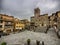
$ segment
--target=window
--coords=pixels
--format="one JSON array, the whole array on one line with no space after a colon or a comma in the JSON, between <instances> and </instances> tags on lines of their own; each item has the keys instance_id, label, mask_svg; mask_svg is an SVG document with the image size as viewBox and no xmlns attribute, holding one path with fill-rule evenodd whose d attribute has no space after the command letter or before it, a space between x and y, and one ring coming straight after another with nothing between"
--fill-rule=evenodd
<instances>
[{"instance_id":1,"label":"window","mask_svg":"<svg viewBox=\"0 0 60 45\"><path fill-rule=\"evenodd\" d=\"M0 16L0 19L2 19L2 16Z\"/></svg>"},{"instance_id":2,"label":"window","mask_svg":"<svg viewBox=\"0 0 60 45\"><path fill-rule=\"evenodd\" d=\"M0 23L3 23L3 21L0 21Z\"/></svg>"},{"instance_id":3,"label":"window","mask_svg":"<svg viewBox=\"0 0 60 45\"><path fill-rule=\"evenodd\" d=\"M8 22L8 24L11 24L11 22Z\"/></svg>"},{"instance_id":4,"label":"window","mask_svg":"<svg viewBox=\"0 0 60 45\"><path fill-rule=\"evenodd\" d=\"M43 23L42 26L44 25Z\"/></svg>"},{"instance_id":5,"label":"window","mask_svg":"<svg viewBox=\"0 0 60 45\"><path fill-rule=\"evenodd\" d=\"M16 27L18 27L17 25Z\"/></svg>"},{"instance_id":6,"label":"window","mask_svg":"<svg viewBox=\"0 0 60 45\"><path fill-rule=\"evenodd\" d=\"M40 26L41 28L41 23Z\"/></svg>"},{"instance_id":7,"label":"window","mask_svg":"<svg viewBox=\"0 0 60 45\"><path fill-rule=\"evenodd\" d=\"M19 22L16 23L19 24Z\"/></svg>"},{"instance_id":8,"label":"window","mask_svg":"<svg viewBox=\"0 0 60 45\"><path fill-rule=\"evenodd\" d=\"M2 28L2 25L0 25L0 28Z\"/></svg>"},{"instance_id":9,"label":"window","mask_svg":"<svg viewBox=\"0 0 60 45\"><path fill-rule=\"evenodd\" d=\"M41 21L40 18L39 21Z\"/></svg>"},{"instance_id":10,"label":"window","mask_svg":"<svg viewBox=\"0 0 60 45\"><path fill-rule=\"evenodd\" d=\"M46 24L43 25L46 26Z\"/></svg>"}]
</instances>

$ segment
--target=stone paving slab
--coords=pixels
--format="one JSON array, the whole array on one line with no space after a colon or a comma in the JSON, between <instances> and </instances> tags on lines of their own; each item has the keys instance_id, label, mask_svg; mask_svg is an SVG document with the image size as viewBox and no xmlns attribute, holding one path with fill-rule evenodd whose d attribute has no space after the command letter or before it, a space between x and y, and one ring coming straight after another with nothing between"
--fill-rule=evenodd
<instances>
[{"instance_id":1,"label":"stone paving slab","mask_svg":"<svg viewBox=\"0 0 60 45\"><path fill-rule=\"evenodd\" d=\"M26 43L27 39L31 39L31 45L34 45L32 44L36 45L36 40L38 40L42 42L43 40L45 43L45 45L60 45L60 39L58 39L54 31L51 32L50 30L47 34L38 32L26 31L23 32L19 32L21 33L12 34L7 36L2 37L1 39L2 43L4 41L5 43L6 41L8 45L10 44L10 45L14 44L13 45L17 44L24 45Z\"/></svg>"}]
</instances>

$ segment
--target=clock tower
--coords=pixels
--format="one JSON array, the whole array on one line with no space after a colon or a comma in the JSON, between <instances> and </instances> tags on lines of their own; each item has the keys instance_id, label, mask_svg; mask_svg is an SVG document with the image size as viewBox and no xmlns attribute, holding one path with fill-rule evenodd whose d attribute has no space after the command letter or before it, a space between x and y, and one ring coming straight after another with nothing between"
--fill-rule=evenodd
<instances>
[{"instance_id":1,"label":"clock tower","mask_svg":"<svg viewBox=\"0 0 60 45\"><path fill-rule=\"evenodd\" d=\"M34 11L34 16L37 17L40 15L40 9L39 8L35 8Z\"/></svg>"}]
</instances>

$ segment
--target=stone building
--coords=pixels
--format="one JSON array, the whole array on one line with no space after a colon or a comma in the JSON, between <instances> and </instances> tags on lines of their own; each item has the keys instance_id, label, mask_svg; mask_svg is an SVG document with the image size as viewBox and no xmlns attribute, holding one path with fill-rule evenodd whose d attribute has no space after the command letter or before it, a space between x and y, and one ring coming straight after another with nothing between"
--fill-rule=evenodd
<instances>
[{"instance_id":1,"label":"stone building","mask_svg":"<svg viewBox=\"0 0 60 45\"><path fill-rule=\"evenodd\" d=\"M57 20L57 26L59 30L60 28L60 11L58 11L56 12Z\"/></svg>"},{"instance_id":2,"label":"stone building","mask_svg":"<svg viewBox=\"0 0 60 45\"><path fill-rule=\"evenodd\" d=\"M38 32L39 31L47 29L47 27L49 24L48 14L45 14L41 15L40 13L40 9L39 8L35 8L34 11L34 16L32 16L30 20L31 20L31 25L30 23L31 27L30 25L31 30L37 31L38 28Z\"/></svg>"},{"instance_id":3,"label":"stone building","mask_svg":"<svg viewBox=\"0 0 60 45\"><path fill-rule=\"evenodd\" d=\"M49 16L49 23L50 27L53 27L56 23L57 25L56 13L51 13L53 14Z\"/></svg>"},{"instance_id":4,"label":"stone building","mask_svg":"<svg viewBox=\"0 0 60 45\"><path fill-rule=\"evenodd\" d=\"M41 15L40 13L40 9L39 8L35 8L34 11L34 16L31 17L30 21L31 21L30 25L30 29L36 31L37 30L41 31L42 29L42 31L47 29L49 27L53 27L56 26L59 30L60 28L60 11L55 12L57 13L52 13L52 15L48 16L48 14L45 14Z\"/></svg>"},{"instance_id":5,"label":"stone building","mask_svg":"<svg viewBox=\"0 0 60 45\"><path fill-rule=\"evenodd\" d=\"M0 31L4 30L3 26L4 27L3 19L2 18L2 14L0 14Z\"/></svg>"},{"instance_id":6,"label":"stone building","mask_svg":"<svg viewBox=\"0 0 60 45\"><path fill-rule=\"evenodd\" d=\"M30 27L30 21L28 19L24 19L20 21L24 24L25 24L25 29L28 29L29 31Z\"/></svg>"},{"instance_id":7,"label":"stone building","mask_svg":"<svg viewBox=\"0 0 60 45\"><path fill-rule=\"evenodd\" d=\"M13 31L14 27L14 17L13 16L9 16L5 14L0 14L0 30L4 32L9 32Z\"/></svg>"},{"instance_id":8,"label":"stone building","mask_svg":"<svg viewBox=\"0 0 60 45\"><path fill-rule=\"evenodd\" d=\"M57 13L51 13L53 14L49 16L50 18L49 23L52 28L55 24L59 29L60 25L60 11L55 12Z\"/></svg>"},{"instance_id":9,"label":"stone building","mask_svg":"<svg viewBox=\"0 0 60 45\"><path fill-rule=\"evenodd\" d=\"M21 31L25 28L25 24L23 23L22 22L20 19L16 18L14 20L14 31Z\"/></svg>"}]
</instances>

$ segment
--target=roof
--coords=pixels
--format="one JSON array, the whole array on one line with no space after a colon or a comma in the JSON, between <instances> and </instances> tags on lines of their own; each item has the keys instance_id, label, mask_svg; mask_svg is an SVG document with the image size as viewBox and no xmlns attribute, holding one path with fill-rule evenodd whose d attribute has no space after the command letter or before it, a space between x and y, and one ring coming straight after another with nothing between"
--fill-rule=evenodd
<instances>
[{"instance_id":1,"label":"roof","mask_svg":"<svg viewBox=\"0 0 60 45\"><path fill-rule=\"evenodd\" d=\"M56 15L59 13L60 13L60 11L58 11L57 10Z\"/></svg>"},{"instance_id":2,"label":"roof","mask_svg":"<svg viewBox=\"0 0 60 45\"><path fill-rule=\"evenodd\" d=\"M52 17L54 15L56 15L56 13L52 13Z\"/></svg>"},{"instance_id":3,"label":"roof","mask_svg":"<svg viewBox=\"0 0 60 45\"><path fill-rule=\"evenodd\" d=\"M14 16L10 16L6 14L0 14L2 16L12 17Z\"/></svg>"},{"instance_id":4,"label":"roof","mask_svg":"<svg viewBox=\"0 0 60 45\"><path fill-rule=\"evenodd\" d=\"M58 13L60 13L60 11L55 12Z\"/></svg>"},{"instance_id":5,"label":"roof","mask_svg":"<svg viewBox=\"0 0 60 45\"><path fill-rule=\"evenodd\" d=\"M40 10L38 7L33 10Z\"/></svg>"},{"instance_id":6,"label":"roof","mask_svg":"<svg viewBox=\"0 0 60 45\"><path fill-rule=\"evenodd\" d=\"M33 18L34 18L34 16L30 17Z\"/></svg>"}]
</instances>

